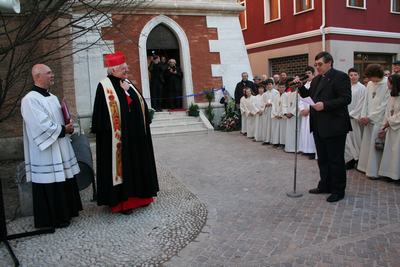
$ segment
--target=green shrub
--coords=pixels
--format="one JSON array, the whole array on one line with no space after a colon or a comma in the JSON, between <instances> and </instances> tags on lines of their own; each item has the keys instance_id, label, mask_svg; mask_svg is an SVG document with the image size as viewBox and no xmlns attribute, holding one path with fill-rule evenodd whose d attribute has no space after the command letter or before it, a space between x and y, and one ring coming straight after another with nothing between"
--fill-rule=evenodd
<instances>
[{"instance_id":1,"label":"green shrub","mask_svg":"<svg viewBox=\"0 0 400 267\"><path fill-rule=\"evenodd\" d=\"M211 103L214 99L215 97L214 90L212 89L208 90L205 90L203 91L204 95L208 102L208 106L205 110L205 114L212 125L213 125L214 113L213 109L211 105Z\"/></svg>"},{"instance_id":2,"label":"green shrub","mask_svg":"<svg viewBox=\"0 0 400 267\"><path fill-rule=\"evenodd\" d=\"M148 111L149 111L149 115L150 121L152 121L154 117L155 111L153 108L149 108Z\"/></svg>"},{"instance_id":3,"label":"green shrub","mask_svg":"<svg viewBox=\"0 0 400 267\"><path fill-rule=\"evenodd\" d=\"M187 112L188 112L188 116L198 117L199 115L199 106L196 104L195 104L192 102L189 107L189 108Z\"/></svg>"}]
</instances>

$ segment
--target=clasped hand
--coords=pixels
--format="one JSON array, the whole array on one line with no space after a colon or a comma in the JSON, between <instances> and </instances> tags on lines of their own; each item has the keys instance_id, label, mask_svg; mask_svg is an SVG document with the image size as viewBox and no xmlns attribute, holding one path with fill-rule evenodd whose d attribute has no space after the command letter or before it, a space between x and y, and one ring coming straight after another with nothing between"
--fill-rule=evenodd
<instances>
[{"instance_id":1,"label":"clasped hand","mask_svg":"<svg viewBox=\"0 0 400 267\"><path fill-rule=\"evenodd\" d=\"M313 105L310 106L316 110L316 111L320 111L324 110L324 103L322 102L318 102Z\"/></svg>"},{"instance_id":2,"label":"clasped hand","mask_svg":"<svg viewBox=\"0 0 400 267\"><path fill-rule=\"evenodd\" d=\"M69 124L65 125L65 132L68 134L72 134L74 132L74 128L72 120L71 121Z\"/></svg>"},{"instance_id":3,"label":"clasped hand","mask_svg":"<svg viewBox=\"0 0 400 267\"><path fill-rule=\"evenodd\" d=\"M128 90L130 86L128 82L124 81L121 80L120 83L121 89L122 87L125 91L129 91Z\"/></svg>"}]
</instances>

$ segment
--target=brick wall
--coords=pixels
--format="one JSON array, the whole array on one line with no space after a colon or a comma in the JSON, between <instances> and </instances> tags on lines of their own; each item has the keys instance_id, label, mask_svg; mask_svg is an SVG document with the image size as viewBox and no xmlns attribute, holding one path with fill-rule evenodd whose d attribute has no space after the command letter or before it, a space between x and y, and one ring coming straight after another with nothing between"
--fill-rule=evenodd
<instances>
[{"instance_id":1,"label":"brick wall","mask_svg":"<svg viewBox=\"0 0 400 267\"><path fill-rule=\"evenodd\" d=\"M304 70L308 65L308 56L307 54L303 54L301 55L283 57L271 59L269 61L271 67L271 71L270 75L282 73L280 72L286 72L288 75L290 77L301 74L305 71Z\"/></svg>"},{"instance_id":2,"label":"brick wall","mask_svg":"<svg viewBox=\"0 0 400 267\"><path fill-rule=\"evenodd\" d=\"M205 89L214 88L218 88L222 86L222 79L219 77L212 77L211 70L211 64L220 64L219 53L215 53L209 52L209 40L218 40L218 35L216 29L207 28L205 16L192 16L178 15L169 17L178 23L184 30L188 38L191 53L192 75L194 93L199 93ZM140 80L139 53L137 45L142 30L146 23L154 17L154 15L138 15L117 15L113 16L113 27L104 28L103 33L106 39L114 41L115 49L124 52L127 58L127 62L130 67L130 79L135 81L139 88L141 88ZM196 97L195 102L205 102L204 97Z\"/></svg>"},{"instance_id":3,"label":"brick wall","mask_svg":"<svg viewBox=\"0 0 400 267\"><path fill-rule=\"evenodd\" d=\"M44 63L52 69L55 75L55 84L51 89L51 93L57 96L61 99L65 96L68 103L73 114L76 113L75 94L72 57L70 56L71 50L71 44L65 46L54 54L52 58L62 58L58 60L50 60L43 62L39 59L36 63ZM0 112L1 115L7 112L7 107L11 105L19 94L25 95L31 88L33 84L31 77L31 68L34 63L27 63L24 71L20 73L16 79L18 82L8 94L5 105ZM20 101L18 101L18 105L10 118L0 123L0 138L22 136L22 118L20 110ZM57 47L65 43L66 39L59 39L61 40L41 41L39 46L35 51L35 56L41 55L42 53L46 53L55 47ZM1 78L5 77L7 63L7 60L3 60L0 66L0 72ZM25 55L24 46L18 51L17 57L21 55ZM58 26L62 26L67 21L59 21ZM68 29L58 34L60 35L64 35Z\"/></svg>"},{"instance_id":4,"label":"brick wall","mask_svg":"<svg viewBox=\"0 0 400 267\"><path fill-rule=\"evenodd\" d=\"M174 20L182 27L188 37L191 54L192 74L194 93L199 93L205 89L214 88L218 88L222 86L222 78L218 77L212 77L211 70L211 65L220 63L219 53L215 53L209 52L209 40L218 40L217 29L206 28L206 16L181 16L169 16ZM141 88L138 46L139 35L146 23L156 15L116 15L112 17L114 27L102 29L107 39L113 40L115 45L115 49L124 52L127 57L127 62L130 67L130 78ZM75 89L73 73L73 65L72 56L66 56L70 53L71 45L68 45L62 48L55 57L61 57L61 60L45 62L55 72L55 84L51 92L60 98L65 97L69 104L72 114L76 113L76 109L75 96ZM22 121L20 113L20 108L18 108L12 117L0 124L0 137L12 137L22 135ZM37 52L38 53L46 51L55 45L53 40L50 42L43 42ZM207 102L203 97L196 97L195 102ZM32 83L29 79L28 85L26 89L29 90ZM29 71L22 76L30 78ZM0 67L0 73L5 70ZM66 22L60 21L60 25ZM59 43L66 40L58 40Z\"/></svg>"}]
</instances>

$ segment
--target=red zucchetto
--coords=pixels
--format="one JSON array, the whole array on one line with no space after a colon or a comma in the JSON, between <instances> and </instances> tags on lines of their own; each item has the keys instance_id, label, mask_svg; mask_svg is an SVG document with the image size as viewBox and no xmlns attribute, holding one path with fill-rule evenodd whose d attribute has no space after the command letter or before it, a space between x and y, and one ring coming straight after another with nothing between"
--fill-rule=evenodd
<instances>
[{"instance_id":1,"label":"red zucchetto","mask_svg":"<svg viewBox=\"0 0 400 267\"><path fill-rule=\"evenodd\" d=\"M125 56L122 52L118 51L113 54L105 54L104 57L104 66L110 68L108 67L112 67L120 65L126 62L125 57Z\"/></svg>"}]
</instances>

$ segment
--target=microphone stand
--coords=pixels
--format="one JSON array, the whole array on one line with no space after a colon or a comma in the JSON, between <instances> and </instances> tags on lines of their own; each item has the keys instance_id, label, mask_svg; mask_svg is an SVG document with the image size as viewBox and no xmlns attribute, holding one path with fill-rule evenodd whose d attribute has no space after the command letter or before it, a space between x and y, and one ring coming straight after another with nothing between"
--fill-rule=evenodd
<instances>
[{"instance_id":1,"label":"microphone stand","mask_svg":"<svg viewBox=\"0 0 400 267\"><path fill-rule=\"evenodd\" d=\"M9 240L26 237L43 234L48 233L54 233L56 229L52 228L47 228L39 230L27 232L16 234L8 235L7 231L5 215L4 202L2 188L2 184L0 180L0 242L4 243L14 263L14 266L19 266L19 262L12 249L8 241Z\"/></svg>"},{"instance_id":2,"label":"microphone stand","mask_svg":"<svg viewBox=\"0 0 400 267\"><path fill-rule=\"evenodd\" d=\"M297 179L297 164L298 144L298 133L297 135L298 129L298 90L296 86L295 93L296 91L296 96L295 105L296 109L295 113L296 115L295 120L296 118L295 125L295 144L294 171L293 187L293 191L287 192L287 196L291 198L295 198L302 197L303 194L296 191Z\"/></svg>"}]
</instances>

